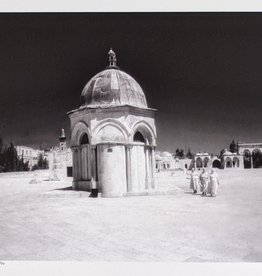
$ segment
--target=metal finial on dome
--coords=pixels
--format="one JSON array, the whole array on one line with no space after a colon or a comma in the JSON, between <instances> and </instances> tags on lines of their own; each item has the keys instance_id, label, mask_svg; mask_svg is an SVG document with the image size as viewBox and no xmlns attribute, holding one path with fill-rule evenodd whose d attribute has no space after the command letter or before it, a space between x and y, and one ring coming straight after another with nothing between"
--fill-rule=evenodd
<instances>
[{"instance_id":1,"label":"metal finial on dome","mask_svg":"<svg viewBox=\"0 0 262 276\"><path fill-rule=\"evenodd\" d=\"M117 67L116 65L116 61L117 61L115 52L112 50L112 49L111 47L108 53L109 61L109 67Z\"/></svg>"},{"instance_id":2,"label":"metal finial on dome","mask_svg":"<svg viewBox=\"0 0 262 276\"><path fill-rule=\"evenodd\" d=\"M65 132L63 128L61 130L60 137L58 138L65 138Z\"/></svg>"}]
</instances>

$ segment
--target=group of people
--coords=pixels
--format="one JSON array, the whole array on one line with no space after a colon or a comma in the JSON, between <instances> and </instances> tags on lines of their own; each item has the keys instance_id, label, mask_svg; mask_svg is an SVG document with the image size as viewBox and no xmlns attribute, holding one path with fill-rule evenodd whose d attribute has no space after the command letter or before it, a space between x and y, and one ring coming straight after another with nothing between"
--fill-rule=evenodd
<instances>
[{"instance_id":1,"label":"group of people","mask_svg":"<svg viewBox=\"0 0 262 276\"><path fill-rule=\"evenodd\" d=\"M196 195L199 189L202 193L202 196L207 196L205 195L209 194L213 197L215 197L216 196L219 185L219 178L217 172L213 169L212 169L210 174L209 175L205 168L203 168L202 173L201 171L200 176L194 168L193 167L190 174L190 190L191 188Z\"/></svg>"}]
</instances>

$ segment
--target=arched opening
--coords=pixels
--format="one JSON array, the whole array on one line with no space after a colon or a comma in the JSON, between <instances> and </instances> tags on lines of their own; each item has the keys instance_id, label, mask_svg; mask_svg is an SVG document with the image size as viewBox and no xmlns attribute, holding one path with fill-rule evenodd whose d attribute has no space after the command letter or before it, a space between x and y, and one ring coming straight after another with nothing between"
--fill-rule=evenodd
<instances>
[{"instance_id":1,"label":"arched opening","mask_svg":"<svg viewBox=\"0 0 262 276\"><path fill-rule=\"evenodd\" d=\"M89 143L88 135L85 133L85 134L81 136L80 141L80 145L90 144Z\"/></svg>"},{"instance_id":2,"label":"arched opening","mask_svg":"<svg viewBox=\"0 0 262 276\"><path fill-rule=\"evenodd\" d=\"M251 168L251 158L252 158L251 154L249 150L244 150L243 156L244 162L244 168Z\"/></svg>"},{"instance_id":3,"label":"arched opening","mask_svg":"<svg viewBox=\"0 0 262 276\"><path fill-rule=\"evenodd\" d=\"M142 132L137 131L134 135L133 141L134 140L136 142L141 142L145 143L145 141L144 136L140 133Z\"/></svg>"},{"instance_id":4,"label":"arched opening","mask_svg":"<svg viewBox=\"0 0 262 276\"><path fill-rule=\"evenodd\" d=\"M234 157L233 160L233 167L239 167L239 159L236 157Z\"/></svg>"},{"instance_id":5,"label":"arched opening","mask_svg":"<svg viewBox=\"0 0 262 276\"><path fill-rule=\"evenodd\" d=\"M160 172L162 168L161 161L156 161L155 165L156 167L156 171L159 172Z\"/></svg>"},{"instance_id":6,"label":"arched opening","mask_svg":"<svg viewBox=\"0 0 262 276\"><path fill-rule=\"evenodd\" d=\"M152 148L144 146L146 145L150 146L154 146L155 143L154 132L152 128L148 123L143 121L138 121L140 122L135 123L132 130L132 142L134 142L130 151L131 161L130 169L132 173L131 182L132 191L136 192L137 191L141 191L150 187L154 169L153 167L154 163L153 158L153 152ZM161 162L161 169L168 169L168 164L165 162Z\"/></svg>"},{"instance_id":7,"label":"arched opening","mask_svg":"<svg viewBox=\"0 0 262 276\"><path fill-rule=\"evenodd\" d=\"M207 167L208 165L209 159L210 158L206 157L205 156L204 160L203 164L204 162L204 167Z\"/></svg>"},{"instance_id":8,"label":"arched opening","mask_svg":"<svg viewBox=\"0 0 262 276\"><path fill-rule=\"evenodd\" d=\"M154 145L155 143L155 137L153 128L146 122L144 121L138 121L133 127L133 132L132 130L133 136L133 141L140 142L141 142L141 139L143 140L142 142L146 143L150 145ZM143 137L143 139L141 138ZM141 136L142 134L142 137Z\"/></svg>"},{"instance_id":9,"label":"arched opening","mask_svg":"<svg viewBox=\"0 0 262 276\"><path fill-rule=\"evenodd\" d=\"M203 167L203 163L201 158L199 156L196 160L196 168L202 168Z\"/></svg>"},{"instance_id":10,"label":"arched opening","mask_svg":"<svg viewBox=\"0 0 262 276\"><path fill-rule=\"evenodd\" d=\"M87 124L81 121L77 123L76 124L73 128L71 132L71 146L76 147L80 145L80 141L82 136L86 133L90 140L90 130ZM88 141L90 142L92 141Z\"/></svg>"},{"instance_id":11,"label":"arched opening","mask_svg":"<svg viewBox=\"0 0 262 276\"><path fill-rule=\"evenodd\" d=\"M215 160L214 160L212 164L213 168L221 168L221 162L217 159Z\"/></svg>"},{"instance_id":12,"label":"arched opening","mask_svg":"<svg viewBox=\"0 0 262 276\"><path fill-rule=\"evenodd\" d=\"M262 166L262 154L261 150L257 149L255 149L252 153L253 164L253 168L261 168Z\"/></svg>"},{"instance_id":13,"label":"arched opening","mask_svg":"<svg viewBox=\"0 0 262 276\"><path fill-rule=\"evenodd\" d=\"M226 167L227 168L231 168L232 166L232 161L230 157L227 157L225 161Z\"/></svg>"},{"instance_id":14,"label":"arched opening","mask_svg":"<svg viewBox=\"0 0 262 276\"><path fill-rule=\"evenodd\" d=\"M79 154L78 159L79 157L78 163L80 166L80 171L79 169L80 175L80 179L85 181L90 179L91 175L91 164L90 160L91 156L91 151L89 143L89 139L87 133L82 134L80 140L79 144L80 144L79 150Z\"/></svg>"}]
</instances>

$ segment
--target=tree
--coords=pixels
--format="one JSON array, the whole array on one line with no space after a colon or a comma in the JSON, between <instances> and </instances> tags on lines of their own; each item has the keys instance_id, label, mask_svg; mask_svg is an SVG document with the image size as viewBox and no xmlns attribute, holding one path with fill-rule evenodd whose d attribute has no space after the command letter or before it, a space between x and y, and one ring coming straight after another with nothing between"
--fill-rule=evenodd
<instances>
[{"instance_id":1,"label":"tree","mask_svg":"<svg viewBox=\"0 0 262 276\"><path fill-rule=\"evenodd\" d=\"M230 144L229 148L230 152L234 153L237 152L237 145L234 140L230 143Z\"/></svg>"},{"instance_id":2,"label":"tree","mask_svg":"<svg viewBox=\"0 0 262 276\"><path fill-rule=\"evenodd\" d=\"M175 155L175 157L181 159L185 158L184 150L182 149L177 149Z\"/></svg>"},{"instance_id":3,"label":"tree","mask_svg":"<svg viewBox=\"0 0 262 276\"><path fill-rule=\"evenodd\" d=\"M3 153L4 147L2 138L0 136L0 172L4 171L4 157Z\"/></svg>"},{"instance_id":4,"label":"tree","mask_svg":"<svg viewBox=\"0 0 262 276\"><path fill-rule=\"evenodd\" d=\"M221 158L225 152L225 149L224 149L220 151L219 158Z\"/></svg>"},{"instance_id":5,"label":"tree","mask_svg":"<svg viewBox=\"0 0 262 276\"><path fill-rule=\"evenodd\" d=\"M179 155L179 156L181 159L185 158L185 154L183 149L181 149Z\"/></svg>"},{"instance_id":6,"label":"tree","mask_svg":"<svg viewBox=\"0 0 262 276\"><path fill-rule=\"evenodd\" d=\"M3 151L3 145L4 147L2 137L0 137L0 155Z\"/></svg>"},{"instance_id":7,"label":"tree","mask_svg":"<svg viewBox=\"0 0 262 276\"><path fill-rule=\"evenodd\" d=\"M29 165L29 161L25 162L24 161L23 157L18 160L17 170L20 171L29 171L30 169Z\"/></svg>"},{"instance_id":8,"label":"tree","mask_svg":"<svg viewBox=\"0 0 262 276\"><path fill-rule=\"evenodd\" d=\"M190 148L188 148L188 150L186 154L186 157L190 159L192 159L193 155L191 152Z\"/></svg>"},{"instance_id":9,"label":"tree","mask_svg":"<svg viewBox=\"0 0 262 276\"><path fill-rule=\"evenodd\" d=\"M35 164L32 168L32 170L44 169L48 169L48 162L46 158L45 159L43 155L41 152L38 156L37 164Z\"/></svg>"},{"instance_id":10,"label":"tree","mask_svg":"<svg viewBox=\"0 0 262 276\"><path fill-rule=\"evenodd\" d=\"M9 147L5 148L3 151L3 171L7 172L16 171L17 171L18 163L18 157L17 152L12 142L11 142Z\"/></svg>"},{"instance_id":11,"label":"tree","mask_svg":"<svg viewBox=\"0 0 262 276\"><path fill-rule=\"evenodd\" d=\"M2 139L0 136L0 172L22 171L27 171L29 170L29 166L28 162L24 162L23 158L21 158L19 159L16 149L13 144L14 143L10 143L10 146L4 146L4 144Z\"/></svg>"}]
</instances>

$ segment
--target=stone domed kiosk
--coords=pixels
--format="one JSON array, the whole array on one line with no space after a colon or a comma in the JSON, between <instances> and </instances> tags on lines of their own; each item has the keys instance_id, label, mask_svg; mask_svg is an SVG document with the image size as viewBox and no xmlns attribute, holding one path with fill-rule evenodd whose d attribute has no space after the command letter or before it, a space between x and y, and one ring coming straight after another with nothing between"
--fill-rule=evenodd
<instances>
[{"instance_id":1,"label":"stone domed kiosk","mask_svg":"<svg viewBox=\"0 0 262 276\"><path fill-rule=\"evenodd\" d=\"M108 54L109 58L109 66L103 71L94 76L86 85L83 90L81 96L81 105L78 109L68 112L71 124L71 144L73 152L73 188L77 190L85 190L89 191L95 187L103 196L123 196L129 194L138 194L154 188L154 179L155 161L154 154L156 143L156 137L155 118L156 110L147 107L146 99L143 91L139 84L129 75L119 69L116 65L116 56L111 48Z\"/></svg>"}]
</instances>

